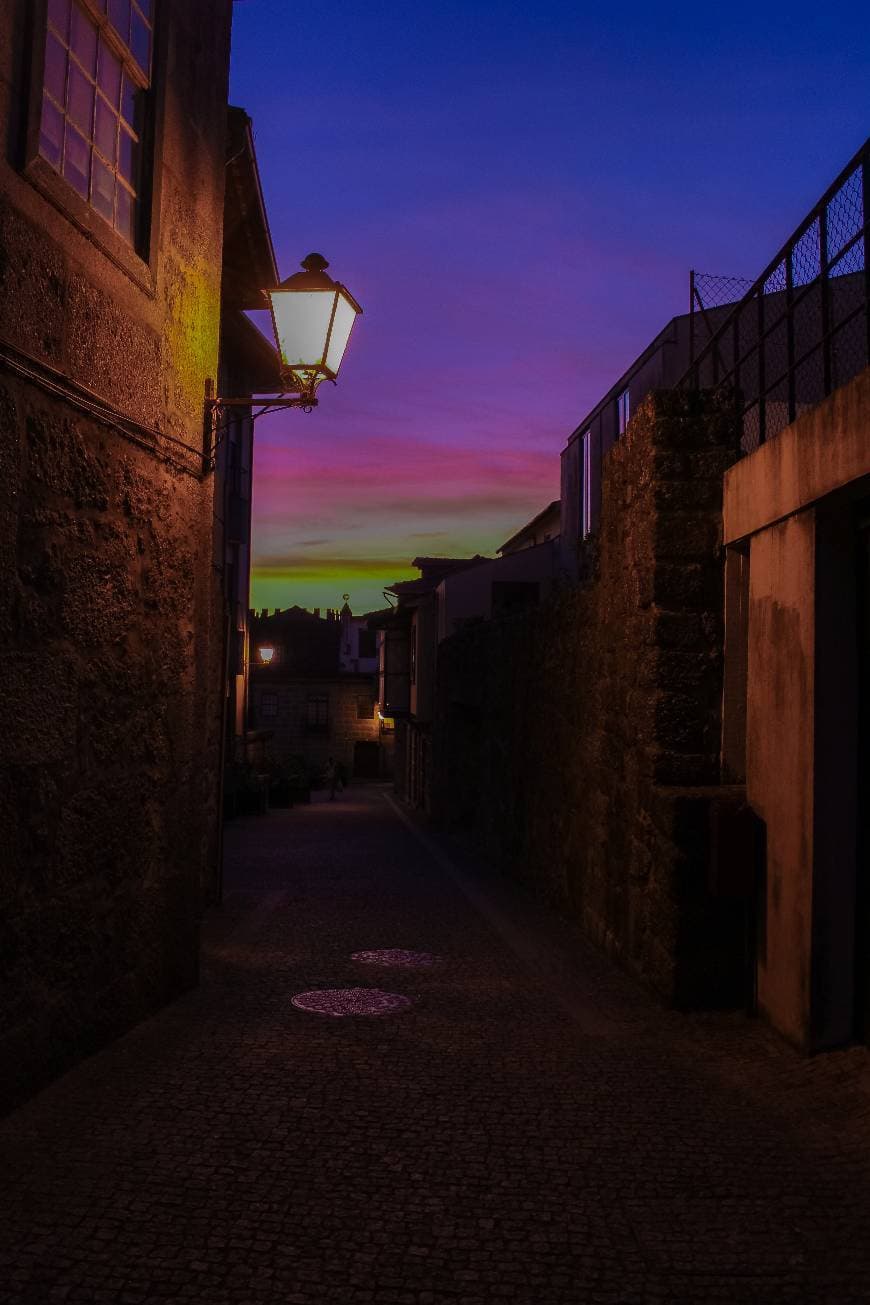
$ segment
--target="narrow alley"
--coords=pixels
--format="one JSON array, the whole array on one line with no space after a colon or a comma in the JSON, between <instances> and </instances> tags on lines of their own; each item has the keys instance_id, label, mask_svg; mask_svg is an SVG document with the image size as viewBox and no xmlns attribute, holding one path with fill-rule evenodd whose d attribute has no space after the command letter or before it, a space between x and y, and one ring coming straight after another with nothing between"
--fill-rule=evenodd
<instances>
[{"instance_id":1,"label":"narrow alley","mask_svg":"<svg viewBox=\"0 0 870 1305\"><path fill-rule=\"evenodd\" d=\"M0 1123L0 1300L8 1304L196 1302L218 1305L487 1305L491 1302L845 1302L870 1300L870 1058L863 1048L803 1060L761 1025L735 1015L689 1016L659 1010L648 996L517 888L469 875L405 820L383 786L353 787L337 799L233 822L227 829L225 902L207 921L201 986L75 1069ZM292 1004L301 993L373 987L411 1002L373 1017L332 1018ZM374 964L354 954L385 949L424 954L414 966Z\"/></svg>"}]
</instances>

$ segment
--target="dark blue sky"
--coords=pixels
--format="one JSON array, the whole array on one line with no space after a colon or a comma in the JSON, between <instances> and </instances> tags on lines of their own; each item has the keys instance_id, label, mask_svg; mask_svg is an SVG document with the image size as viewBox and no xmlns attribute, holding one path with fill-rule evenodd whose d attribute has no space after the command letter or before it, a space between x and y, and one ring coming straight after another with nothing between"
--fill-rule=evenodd
<instances>
[{"instance_id":1,"label":"dark blue sky","mask_svg":"<svg viewBox=\"0 0 870 1305\"><path fill-rule=\"evenodd\" d=\"M416 552L491 550L558 491L558 452L579 419L666 321L687 306L689 268L754 277L865 138L870 120L870 38L866 4L663 6L545 3L341 3L309 9L283 0L243 0L235 6L232 99L251 113L280 270L286 276L310 248L322 251L364 306L340 381L308 420L292 412L260 422L254 574L260 603L333 602L341 573L359 605Z\"/></svg>"}]
</instances>

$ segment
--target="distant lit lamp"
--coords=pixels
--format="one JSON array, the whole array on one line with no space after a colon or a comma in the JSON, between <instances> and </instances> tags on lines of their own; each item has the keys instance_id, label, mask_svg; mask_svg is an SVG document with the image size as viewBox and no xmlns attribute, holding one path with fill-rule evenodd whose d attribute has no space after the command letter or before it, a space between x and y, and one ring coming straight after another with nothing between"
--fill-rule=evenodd
<instances>
[{"instance_id":1,"label":"distant lit lamp","mask_svg":"<svg viewBox=\"0 0 870 1305\"><path fill-rule=\"evenodd\" d=\"M356 318L363 310L345 287L331 278L326 271L329 264L320 254L312 253L302 263L303 270L289 277L276 289L267 291L280 361L282 381L287 391L297 391L302 406L313 406L316 402L316 389L323 380L335 382Z\"/></svg>"},{"instance_id":2,"label":"distant lit lamp","mask_svg":"<svg viewBox=\"0 0 870 1305\"><path fill-rule=\"evenodd\" d=\"M268 645L263 645L258 647L258 655L261 663L268 666L274 658L275 650L274 646Z\"/></svg>"}]
</instances>

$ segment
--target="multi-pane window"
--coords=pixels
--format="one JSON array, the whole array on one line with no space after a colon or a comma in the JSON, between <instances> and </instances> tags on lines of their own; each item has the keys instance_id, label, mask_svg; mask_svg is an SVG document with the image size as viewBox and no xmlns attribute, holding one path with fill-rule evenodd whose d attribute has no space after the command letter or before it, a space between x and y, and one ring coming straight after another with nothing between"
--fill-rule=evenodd
<instances>
[{"instance_id":1,"label":"multi-pane window","mask_svg":"<svg viewBox=\"0 0 870 1305\"><path fill-rule=\"evenodd\" d=\"M312 732L326 732L328 728L328 695L310 695L307 699L307 705L306 728Z\"/></svg>"},{"instance_id":2,"label":"multi-pane window","mask_svg":"<svg viewBox=\"0 0 870 1305\"><path fill-rule=\"evenodd\" d=\"M630 414L629 395L629 390L626 388L618 397L616 401L617 405L618 432L621 436L625 431L628 424Z\"/></svg>"},{"instance_id":3,"label":"multi-pane window","mask_svg":"<svg viewBox=\"0 0 870 1305\"><path fill-rule=\"evenodd\" d=\"M591 431L586 431L582 437L582 472L581 495L581 537L585 538L590 535L592 528L592 436Z\"/></svg>"},{"instance_id":4,"label":"multi-pane window","mask_svg":"<svg viewBox=\"0 0 870 1305\"><path fill-rule=\"evenodd\" d=\"M262 693L260 696L260 715L264 718L275 718L278 714L278 698L277 694L271 693Z\"/></svg>"},{"instance_id":5,"label":"multi-pane window","mask_svg":"<svg viewBox=\"0 0 870 1305\"><path fill-rule=\"evenodd\" d=\"M142 138L146 93L151 79L153 0L48 0L48 9L39 153L126 240L135 245L139 201L142 187Z\"/></svg>"},{"instance_id":6,"label":"multi-pane window","mask_svg":"<svg viewBox=\"0 0 870 1305\"><path fill-rule=\"evenodd\" d=\"M371 698L363 697L357 697L356 708L357 719L364 720L369 720L373 717L376 705Z\"/></svg>"}]
</instances>

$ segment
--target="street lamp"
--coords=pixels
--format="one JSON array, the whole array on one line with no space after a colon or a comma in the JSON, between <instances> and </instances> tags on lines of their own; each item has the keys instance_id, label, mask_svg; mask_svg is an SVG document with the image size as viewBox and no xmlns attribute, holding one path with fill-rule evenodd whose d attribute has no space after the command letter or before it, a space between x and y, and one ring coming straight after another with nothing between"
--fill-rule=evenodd
<instances>
[{"instance_id":1,"label":"street lamp","mask_svg":"<svg viewBox=\"0 0 870 1305\"><path fill-rule=\"evenodd\" d=\"M267 292L280 361L282 381L288 391L297 391L303 406L316 404L316 388L324 380L335 382L356 318L363 310L345 287L331 278L326 270L329 264L320 254L312 253L301 264L303 270L289 277L276 288Z\"/></svg>"},{"instance_id":2,"label":"street lamp","mask_svg":"<svg viewBox=\"0 0 870 1305\"><path fill-rule=\"evenodd\" d=\"M274 657L275 651L274 646L268 645L262 645L258 647L258 654L262 664L267 665L271 663Z\"/></svg>"},{"instance_id":3,"label":"street lamp","mask_svg":"<svg viewBox=\"0 0 870 1305\"><path fill-rule=\"evenodd\" d=\"M311 253L301 262L302 270L289 277L278 286L263 292L269 303L278 355L280 360L281 391L276 396L256 396L264 406L255 416L278 409L297 407L309 411L318 404L316 390L323 380L335 382L357 316L362 313L362 308L346 288L327 274L328 261L317 253ZM252 395L239 398L209 397L207 401L213 425L220 409L252 406Z\"/></svg>"}]
</instances>

